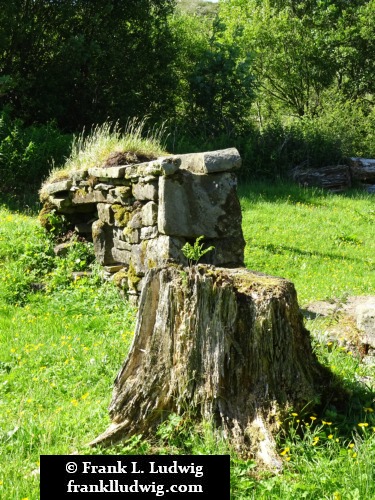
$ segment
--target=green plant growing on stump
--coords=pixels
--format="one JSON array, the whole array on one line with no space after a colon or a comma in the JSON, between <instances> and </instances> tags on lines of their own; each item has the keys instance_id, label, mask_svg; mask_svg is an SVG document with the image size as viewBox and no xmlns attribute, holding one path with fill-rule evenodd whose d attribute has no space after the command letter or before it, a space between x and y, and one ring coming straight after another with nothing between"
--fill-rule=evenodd
<instances>
[{"instance_id":1,"label":"green plant growing on stump","mask_svg":"<svg viewBox=\"0 0 375 500\"><path fill-rule=\"evenodd\" d=\"M181 249L184 255L188 260L190 268L193 264L197 264L200 259L207 253L214 250L215 246L211 246L203 250L203 242L201 245L200 242L204 237L203 235L198 237L195 241L193 246L187 242Z\"/></svg>"}]
</instances>

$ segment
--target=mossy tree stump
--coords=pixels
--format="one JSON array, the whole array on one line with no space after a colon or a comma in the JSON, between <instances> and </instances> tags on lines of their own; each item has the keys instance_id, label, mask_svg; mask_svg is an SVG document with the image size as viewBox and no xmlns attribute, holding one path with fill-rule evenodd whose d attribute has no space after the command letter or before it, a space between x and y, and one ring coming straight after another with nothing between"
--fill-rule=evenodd
<instances>
[{"instance_id":1,"label":"mossy tree stump","mask_svg":"<svg viewBox=\"0 0 375 500\"><path fill-rule=\"evenodd\" d=\"M312 350L309 333L304 327L293 284L286 280L255 273L243 268L226 269L201 265L190 268L171 266L152 269L148 272L141 295L134 340L129 353L116 379L110 410L112 426L91 444L110 444L135 434L150 435L170 413L187 414L194 419L211 420L216 428L220 428L231 444L244 456L257 456L267 463L277 465L272 434L276 430L279 414L292 407L296 410L317 401L327 379L327 372L318 362Z\"/></svg>"}]
</instances>

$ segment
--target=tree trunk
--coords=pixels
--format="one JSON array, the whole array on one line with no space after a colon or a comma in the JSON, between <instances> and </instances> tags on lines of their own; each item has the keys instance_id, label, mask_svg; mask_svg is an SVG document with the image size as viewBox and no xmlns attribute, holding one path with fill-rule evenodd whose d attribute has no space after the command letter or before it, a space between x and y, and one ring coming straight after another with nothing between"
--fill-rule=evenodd
<instances>
[{"instance_id":1,"label":"tree trunk","mask_svg":"<svg viewBox=\"0 0 375 500\"><path fill-rule=\"evenodd\" d=\"M129 353L116 379L110 413L113 423L107 431L90 444L109 444L135 434L150 435L171 412L183 415L186 411L193 420L210 419L216 428L221 428L230 443L244 456L257 456L267 463L278 466L272 434L277 428L277 421L282 412L291 408L296 411L306 405L317 401L324 383L328 378L326 370L319 364L311 348L309 333L304 327L293 284L283 279L252 272L244 268L228 269L200 265L190 268L173 266L151 269L148 273L141 295L134 340Z\"/></svg>"}]
</instances>

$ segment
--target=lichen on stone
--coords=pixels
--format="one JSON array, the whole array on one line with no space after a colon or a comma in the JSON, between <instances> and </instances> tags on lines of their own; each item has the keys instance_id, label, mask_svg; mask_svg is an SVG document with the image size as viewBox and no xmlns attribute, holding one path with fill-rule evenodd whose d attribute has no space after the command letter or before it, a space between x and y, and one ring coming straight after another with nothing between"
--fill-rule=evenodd
<instances>
[{"instance_id":1,"label":"lichen on stone","mask_svg":"<svg viewBox=\"0 0 375 500\"><path fill-rule=\"evenodd\" d=\"M113 283L119 288L123 290L129 289L128 288L128 273L126 270L122 270L116 273L115 273L112 279L113 279Z\"/></svg>"},{"instance_id":2,"label":"lichen on stone","mask_svg":"<svg viewBox=\"0 0 375 500\"><path fill-rule=\"evenodd\" d=\"M125 227L128 223L130 219L130 214L128 208L123 206L119 204L115 204L111 206L114 214L115 221L116 221L118 226L121 227Z\"/></svg>"},{"instance_id":3,"label":"lichen on stone","mask_svg":"<svg viewBox=\"0 0 375 500\"><path fill-rule=\"evenodd\" d=\"M133 291L137 291L137 286L141 280L141 276L140 278L136 273L136 270L133 264L131 263L130 262L127 274L129 289L132 289Z\"/></svg>"}]
</instances>

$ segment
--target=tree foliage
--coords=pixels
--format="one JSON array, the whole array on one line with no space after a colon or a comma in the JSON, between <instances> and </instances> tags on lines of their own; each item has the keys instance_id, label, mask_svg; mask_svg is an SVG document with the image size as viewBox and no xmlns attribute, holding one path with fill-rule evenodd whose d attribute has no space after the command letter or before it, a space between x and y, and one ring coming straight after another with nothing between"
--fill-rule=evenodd
<instances>
[{"instance_id":1,"label":"tree foliage","mask_svg":"<svg viewBox=\"0 0 375 500\"><path fill-rule=\"evenodd\" d=\"M255 54L254 68L259 86L258 101L262 109L262 115L268 116L279 111L300 117L307 115L312 116L319 114L324 107L325 90L333 86L348 99L365 99L369 92L373 93L374 45L374 0L357 0L350 2L343 0L314 0L281 2L277 0L224 0L220 14L229 27L227 37L238 37L243 53L250 52Z\"/></svg>"},{"instance_id":2,"label":"tree foliage","mask_svg":"<svg viewBox=\"0 0 375 500\"><path fill-rule=\"evenodd\" d=\"M15 115L30 123L37 121L42 123L55 118L63 128L74 129L104 121L108 117L125 120L129 116L144 114L155 116L169 105L162 97L174 86L173 79L168 78L168 68L173 56L173 46L169 41L169 28L166 20L174 5L173 0L109 0L105 2L98 0L15 0L11 2L0 0L0 72L1 103L11 105Z\"/></svg>"},{"instance_id":3,"label":"tree foliage","mask_svg":"<svg viewBox=\"0 0 375 500\"><path fill-rule=\"evenodd\" d=\"M233 144L240 150L246 166L258 175L261 171L278 175L299 163L319 166L326 158L333 162L340 161L346 155L375 156L374 141L375 0L221 0L217 5L198 0L193 2L168 0L14 0L0 0L0 110L10 125L2 125L0 164L6 178L15 180L18 175L11 175L10 165L29 165L30 157L37 158L43 126L61 129L65 132L78 132L109 121L119 123L123 128L130 117L147 117L151 126L165 122L171 132L168 149L173 152L223 148ZM48 172L51 156L48 152L48 158L40 168L32 168L39 176ZM61 149L58 145L56 154L51 157L62 158ZM33 139L38 129L38 139Z\"/></svg>"}]
</instances>

